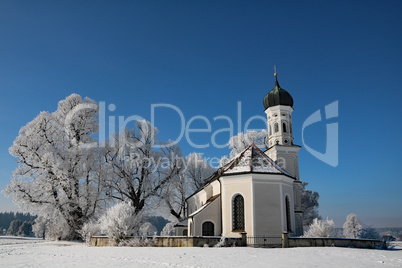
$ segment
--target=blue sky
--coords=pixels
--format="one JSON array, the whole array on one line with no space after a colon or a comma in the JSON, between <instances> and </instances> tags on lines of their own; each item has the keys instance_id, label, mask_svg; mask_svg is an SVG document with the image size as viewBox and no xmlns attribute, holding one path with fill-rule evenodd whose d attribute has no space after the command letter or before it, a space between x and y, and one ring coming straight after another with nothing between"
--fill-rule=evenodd
<instances>
[{"instance_id":1,"label":"blue sky","mask_svg":"<svg viewBox=\"0 0 402 268\"><path fill-rule=\"evenodd\" d=\"M348 213L356 213L365 224L377 226L402 226L402 176L400 171L401 133L400 105L402 76L402 1L120 1L1 1L0 6L0 157L0 189L9 184L11 172L16 166L16 160L7 153L20 128L43 111L55 111L58 101L73 93L117 106L115 112L107 111L107 116L125 116L138 115L151 120L151 104L166 103L178 107L185 116L186 124L193 116L202 115L211 121L213 131L228 127L226 122L212 119L223 114L233 119L238 130L237 105L240 100L242 125L250 117L256 115L265 116L261 99L274 87L273 64L277 64L279 82L294 98L293 118L295 143L302 145L301 135L303 122L313 113L334 101L339 101L339 117L310 126L304 133L306 144L322 152L326 149L326 123L339 123L339 165L334 168L318 160L302 147L299 155L301 179L309 182L309 188L320 193L320 214L333 219L338 227L342 225ZM160 140L177 139L179 132L179 117L172 109L160 109L155 116ZM220 157L230 152L228 148L192 148L185 139L180 144L185 155L194 151L209 157ZM191 133L191 140L199 144L210 143L211 133ZM0 211L14 210L11 200L0 195ZM229 139L228 133L220 133L216 138L222 144ZM204 128L206 124L199 120L193 122L192 127ZM263 122L253 122L252 128L264 128Z\"/></svg>"}]
</instances>

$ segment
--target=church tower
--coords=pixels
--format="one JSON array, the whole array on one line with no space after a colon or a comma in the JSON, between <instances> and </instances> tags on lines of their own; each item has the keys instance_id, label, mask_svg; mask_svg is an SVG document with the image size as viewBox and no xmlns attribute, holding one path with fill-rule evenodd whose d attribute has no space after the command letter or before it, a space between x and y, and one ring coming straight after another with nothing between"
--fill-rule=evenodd
<instances>
[{"instance_id":1,"label":"church tower","mask_svg":"<svg viewBox=\"0 0 402 268\"><path fill-rule=\"evenodd\" d=\"M289 92L280 87L277 77L277 73L275 71L275 79L276 79L274 87L264 98L263 102L267 119L269 139L269 148L265 153L291 175L299 179L298 152L301 147L293 144L293 138L292 115L293 109L293 99Z\"/></svg>"},{"instance_id":2,"label":"church tower","mask_svg":"<svg viewBox=\"0 0 402 268\"><path fill-rule=\"evenodd\" d=\"M294 145L293 136L292 120L293 104L293 99L289 92L280 87L277 76L276 69L275 72L275 83L274 87L264 98L263 103L267 117L269 140L269 149L265 151L265 154L273 160L283 169L297 179L293 182L294 194L294 206L296 226L295 234L299 235L303 233L301 203L301 182L299 176L298 151L302 148L298 145Z\"/></svg>"}]
</instances>

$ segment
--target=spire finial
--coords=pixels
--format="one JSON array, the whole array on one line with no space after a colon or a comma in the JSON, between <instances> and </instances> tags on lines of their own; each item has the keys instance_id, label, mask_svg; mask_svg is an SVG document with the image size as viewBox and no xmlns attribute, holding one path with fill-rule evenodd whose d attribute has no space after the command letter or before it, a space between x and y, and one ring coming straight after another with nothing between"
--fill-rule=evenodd
<instances>
[{"instance_id":1,"label":"spire finial","mask_svg":"<svg viewBox=\"0 0 402 268\"><path fill-rule=\"evenodd\" d=\"M276 65L274 65L274 75L276 79L277 82L277 76Z\"/></svg>"}]
</instances>

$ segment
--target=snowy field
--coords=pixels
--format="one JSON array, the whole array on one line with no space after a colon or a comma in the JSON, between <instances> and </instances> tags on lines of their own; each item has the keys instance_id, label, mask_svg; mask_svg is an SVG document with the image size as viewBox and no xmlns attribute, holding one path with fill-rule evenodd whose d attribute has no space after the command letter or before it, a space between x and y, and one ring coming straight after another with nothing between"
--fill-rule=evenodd
<instances>
[{"instance_id":1,"label":"snowy field","mask_svg":"<svg viewBox=\"0 0 402 268\"><path fill-rule=\"evenodd\" d=\"M117 247L89 247L84 244L75 242L45 242L41 239L0 237L0 267L126 267L246 267L250 268L259 267L377 267L402 267L402 243L394 243L394 248L390 250L376 250L344 248L302 248L280 249L232 248L149 248Z\"/></svg>"}]
</instances>

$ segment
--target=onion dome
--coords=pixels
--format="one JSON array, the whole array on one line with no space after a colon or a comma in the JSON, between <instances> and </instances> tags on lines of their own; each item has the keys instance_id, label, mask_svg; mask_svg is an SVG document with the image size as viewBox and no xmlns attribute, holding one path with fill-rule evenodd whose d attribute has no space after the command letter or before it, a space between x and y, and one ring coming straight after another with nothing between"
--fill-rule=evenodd
<instances>
[{"instance_id":1,"label":"onion dome","mask_svg":"<svg viewBox=\"0 0 402 268\"><path fill-rule=\"evenodd\" d=\"M284 105L288 106L293 107L293 99L289 92L288 92L284 89L281 88L278 82L277 78L277 74L276 73L274 74L276 79L274 88L264 97L263 104L265 108L266 109L270 107L271 107L279 105Z\"/></svg>"}]
</instances>

